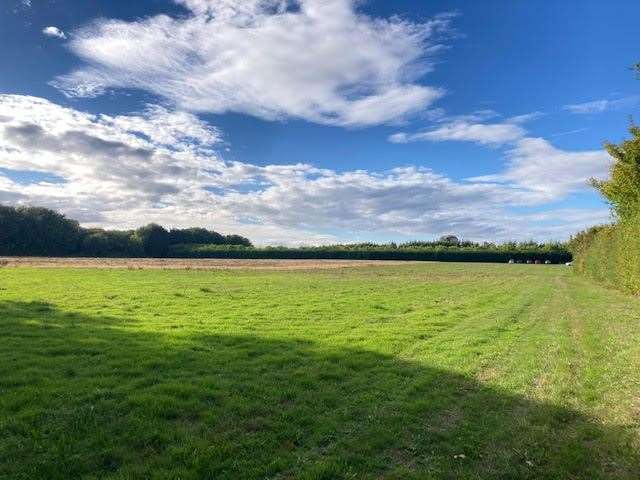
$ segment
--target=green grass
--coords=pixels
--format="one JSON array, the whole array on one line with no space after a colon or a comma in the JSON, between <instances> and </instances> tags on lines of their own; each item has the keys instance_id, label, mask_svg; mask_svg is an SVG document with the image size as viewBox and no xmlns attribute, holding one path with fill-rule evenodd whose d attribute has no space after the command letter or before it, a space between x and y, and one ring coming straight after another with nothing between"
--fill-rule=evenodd
<instances>
[{"instance_id":1,"label":"green grass","mask_svg":"<svg viewBox=\"0 0 640 480\"><path fill-rule=\"evenodd\" d=\"M249 271L170 271L42 269L0 269L0 478L5 479L287 479L379 478L398 479L556 479L639 478L640 469L640 301L579 278L562 266L426 264L289 272Z\"/></svg>"}]
</instances>

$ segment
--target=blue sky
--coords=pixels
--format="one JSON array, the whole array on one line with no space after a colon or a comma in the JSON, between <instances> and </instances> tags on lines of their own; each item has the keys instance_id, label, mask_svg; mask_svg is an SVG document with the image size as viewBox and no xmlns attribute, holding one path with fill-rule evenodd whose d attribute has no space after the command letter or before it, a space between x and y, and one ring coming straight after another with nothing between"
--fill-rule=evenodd
<instances>
[{"instance_id":1,"label":"blue sky","mask_svg":"<svg viewBox=\"0 0 640 480\"><path fill-rule=\"evenodd\" d=\"M640 17L640 4L632 0L540 2L475 1L227 0L72 1L68 0L7 0L0 10L0 203L35 204L57 208L89 225L126 228L153 221L172 226L198 225L248 235L258 243L329 243L339 241L428 239L451 233L474 240L563 239L580 228L609 220L608 207L586 185L587 178L605 176L610 162L602 148L603 140L619 141L640 104L640 83L628 67L640 60L634 20Z\"/></svg>"}]
</instances>

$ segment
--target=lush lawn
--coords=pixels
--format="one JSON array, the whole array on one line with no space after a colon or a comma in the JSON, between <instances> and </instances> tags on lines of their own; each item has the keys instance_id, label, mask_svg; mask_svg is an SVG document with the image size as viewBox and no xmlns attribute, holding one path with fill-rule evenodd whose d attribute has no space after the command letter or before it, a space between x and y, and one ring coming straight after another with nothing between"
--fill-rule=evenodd
<instances>
[{"instance_id":1,"label":"lush lawn","mask_svg":"<svg viewBox=\"0 0 640 480\"><path fill-rule=\"evenodd\" d=\"M0 269L0 478L22 479L117 478L227 479L306 478L486 479L491 478L579 479L640 478L640 301L589 283L560 266L424 264L304 272L27 269Z\"/></svg>"}]
</instances>

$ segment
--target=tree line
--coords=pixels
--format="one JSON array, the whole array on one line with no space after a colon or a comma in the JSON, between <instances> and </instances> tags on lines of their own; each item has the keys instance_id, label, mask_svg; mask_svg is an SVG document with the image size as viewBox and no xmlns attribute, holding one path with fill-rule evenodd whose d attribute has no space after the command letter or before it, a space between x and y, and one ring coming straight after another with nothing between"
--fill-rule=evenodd
<instances>
[{"instance_id":1,"label":"tree line","mask_svg":"<svg viewBox=\"0 0 640 480\"><path fill-rule=\"evenodd\" d=\"M0 205L0 255L43 256L69 256L73 255L103 257L166 257L170 255L172 246L179 244L240 245L246 247L252 247L250 240L239 235L226 235L201 228L175 229L168 230L158 224L150 224L134 230L123 231L81 227L79 223L58 212L45 208L20 206L16 207Z\"/></svg>"},{"instance_id":2,"label":"tree line","mask_svg":"<svg viewBox=\"0 0 640 480\"><path fill-rule=\"evenodd\" d=\"M82 228L78 222L67 218L62 214L46 208L0 206L0 255L45 256L142 257L271 259L346 259L499 262L543 262L562 263L571 259L571 255L563 243L509 242L501 244L464 241L450 235L434 241L415 241L397 244L360 243L291 248L282 246L258 248L254 247L249 239L239 235L227 235L201 228L175 229L168 230L158 224L150 224L137 229L124 231L89 228Z\"/></svg>"}]
</instances>

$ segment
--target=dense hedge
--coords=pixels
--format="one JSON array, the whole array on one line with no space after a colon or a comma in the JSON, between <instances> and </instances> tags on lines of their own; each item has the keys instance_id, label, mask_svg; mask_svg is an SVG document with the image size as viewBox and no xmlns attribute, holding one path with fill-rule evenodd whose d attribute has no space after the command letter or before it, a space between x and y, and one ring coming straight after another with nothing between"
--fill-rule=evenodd
<instances>
[{"instance_id":1,"label":"dense hedge","mask_svg":"<svg viewBox=\"0 0 640 480\"><path fill-rule=\"evenodd\" d=\"M383 245L373 247L339 246L294 248L276 247L257 248L247 247L229 247L209 245L176 245L171 248L170 256L180 258L214 258L259 259L328 259L351 260L384 260L470 262L489 262L506 263L512 260L524 263L528 261L563 263L571 260L571 253L559 244L554 246L540 245L536 248L503 249L499 246L484 247L479 245L473 247L435 246L410 247Z\"/></svg>"},{"instance_id":2,"label":"dense hedge","mask_svg":"<svg viewBox=\"0 0 640 480\"><path fill-rule=\"evenodd\" d=\"M592 182L610 204L618 223L611 225L592 228L573 237L569 245L575 257L575 266L577 271L601 282L636 294L640 294L640 128L633 125L630 129L631 138L618 144L607 144L606 148L613 160L608 180Z\"/></svg>"},{"instance_id":3,"label":"dense hedge","mask_svg":"<svg viewBox=\"0 0 640 480\"><path fill-rule=\"evenodd\" d=\"M572 240L571 245L575 259L574 263L576 271L604 284L635 294L640 294L640 212L626 220L614 225L595 227L578 235Z\"/></svg>"}]
</instances>

